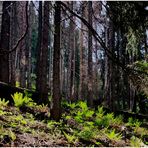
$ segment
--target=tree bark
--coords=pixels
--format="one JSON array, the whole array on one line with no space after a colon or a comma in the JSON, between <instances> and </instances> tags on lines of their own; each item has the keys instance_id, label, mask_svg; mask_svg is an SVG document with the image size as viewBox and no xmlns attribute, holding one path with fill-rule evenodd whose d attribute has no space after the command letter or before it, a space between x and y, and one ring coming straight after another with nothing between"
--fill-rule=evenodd
<instances>
[{"instance_id":1,"label":"tree bark","mask_svg":"<svg viewBox=\"0 0 148 148\"><path fill-rule=\"evenodd\" d=\"M26 52L25 40L26 38L22 40L19 46L20 54L20 86L26 88L26 70L27 66L26 68L27 64L26 54L27 50ZM20 38L24 33L26 29L26 22L27 22L26 18L26 14L25 5L27 5L28 2L22 1L24 2L19 2L19 16L18 14L19 20L19 25L20 23L19 28L20 28L19 30L20 36L19 34Z\"/></svg>"},{"instance_id":2,"label":"tree bark","mask_svg":"<svg viewBox=\"0 0 148 148\"><path fill-rule=\"evenodd\" d=\"M86 47L84 41L85 34L84 29L85 28L83 22L81 22L81 33L80 37L81 35L80 40L80 88L79 93L80 91L79 98L79 99L84 100L87 98L87 83L86 76L87 78L86 63L86 59L85 61L86 57ZM85 16L85 11L86 13L85 7L83 7L83 5L86 3L84 2L83 1L82 9L82 18L86 17Z\"/></svg>"},{"instance_id":3,"label":"tree bark","mask_svg":"<svg viewBox=\"0 0 148 148\"><path fill-rule=\"evenodd\" d=\"M61 83L60 80L60 29L61 11L60 2L56 1L55 4L55 10L54 23L55 27L54 38L54 45L53 62L53 104L51 112L51 118L57 121L60 119L61 113L61 98L60 83Z\"/></svg>"},{"instance_id":4,"label":"tree bark","mask_svg":"<svg viewBox=\"0 0 148 148\"><path fill-rule=\"evenodd\" d=\"M75 28L74 23L74 17L71 17L70 21L69 32L69 53L68 68L68 98L69 100L73 100L74 98L73 99L74 95L73 97L74 93L74 69L75 71L74 66L74 59L75 61L74 57L75 51L74 53L75 49L74 40L75 36L74 31ZM70 4L70 9L73 10L73 1L71 1Z\"/></svg>"},{"instance_id":5,"label":"tree bark","mask_svg":"<svg viewBox=\"0 0 148 148\"><path fill-rule=\"evenodd\" d=\"M18 35L18 27L15 27L18 25L17 16L18 12L17 14L17 2L13 2L13 5L11 6L10 21L11 25L10 28L10 49L12 49L16 43ZM11 53L10 52L9 58L10 56L10 67L9 65L10 77L9 75L10 84L13 86L15 86L16 80L16 63L15 65L16 61L15 63L16 59L15 61L16 57L15 59L17 52L15 51Z\"/></svg>"},{"instance_id":6,"label":"tree bark","mask_svg":"<svg viewBox=\"0 0 148 148\"><path fill-rule=\"evenodd\" d=\"M48 103L48 98L47 81L47 67L48 63L47 65L48 53L48 46L49 30L49 2L48 1L44 2L44 4L43 25L42 22L42 14L38 14L40 15L39 18L39 31L41 31L41 36L39 38L41 39L37 41L41 42L37 44L41 45L38 47L40 47L38 51L38 57L37 61L38 59L37 72L38 72L37 75L37 90L41 95L40 99L41 98L42 99L41 101L45 103ZM42 10L42 5L40 1L40 11L43 11ZM43 12L41 12L39 12L41 13Z\"/></svg>"},{"instance_id":7,"label":"tree bark","mask_svg":"<svg viewBox=\"0 0 148 148\"><path fill-rule=\"evenodd\" d=\"M87 100L88 99L87 101L89 106L92 106L93 104L93 94L92 90L93 92L92 87L93 76L92 72L93 74L92 70L93 72L92 56L92 34L90 30L89 29L88 36L88 96ZM89 16L88 20L89 19L88 21L91 26L92 26L92 1L89 1L88 4L88 12Z\"/></svg>"},{"instance_id":8,"label":"tree bark","mask_svg":"<svg viewBox=\"0 0 148 148\"><path fill-rule=\"evenodd\" d=\"M27 88L30 89L31 89L31 71L32 67L31 60L32 59L31 56L32 52L31 54L32 44L32 25L34 22L33 17L34 19L34 10L32 2L31 2L29 6L29 16L28 20L29 24L28 32L26 41L26 45L27 51L26 50L27 65Z\"/></svg>"},{"instance_id":9,"label":"tree bark","mask_svg":"<svg viewBox=\"0 0 148 148\"><path fill-rule=\"evenodd\" d=\"M3 3L3 7L2 22L1 30L0 43L0 50L9 51L9 47L10 35L10 16L8 11L7 8L11 3L11 2L4 1ZM9 83L9 55L7 54L0 54L0 81L2 81L8 83Z\"/></svg>"},{"instance_id":10,"label":"tree bark","mask_svg":"<svg viewBox=\"0 0 148 148\"><path fill-rule=\"evenodd\" d=\"M107 105L112 109L110 110L114 110L115 108L114 104L116 100L115 99L115 90L114 86L115 84L114 75L114 71L115 69L113 61L108 56L108 51L106 51L105 54L105 86L104 84L105 90L104 88L105 92L105 96L104 94L106 101L107 99ZM111 20L112 16L113 15L111 10L109 8L110 17L109 22L106 23L106 24L108 28L106 28L106 45L110 51L112 57L113 59L114 51L114 30L113 21Z\"/></svg>"},{"instance_id":11,"label":"tree bark","mask_svg":"<svg viewBox=\"0 0 148 148\"><path fill-rule=\"evenodd\" d=\"M115 90L114 86L115 84L114 77L114 73L115 69L114 64L111 59L107 59L109 60L109 105L111 109L112 110L116 109L114 107L114 101L116 101L115 98ZM109 24L109 34L108 39L109 37L108 46L108 47L112 53L113 56L114 54L114 30L113 23L110 19Z\"/></svg>"}]
</instances>

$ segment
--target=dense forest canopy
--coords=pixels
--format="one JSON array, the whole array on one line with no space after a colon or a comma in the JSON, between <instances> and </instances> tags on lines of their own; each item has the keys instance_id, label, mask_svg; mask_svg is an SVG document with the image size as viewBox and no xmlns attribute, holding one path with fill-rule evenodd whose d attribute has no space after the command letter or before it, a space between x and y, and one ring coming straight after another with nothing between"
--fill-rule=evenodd
<instances>
[{"instance_id":1,"label":"dense forest canopy","mask_svg":"<svg viewBox=\"0 0 148 148\"><path fill-rule=\"evenodd\" d=\"M147 113L147 102L148 86L147 82L148 68L147 60L148 36L147 31L148 23L147 12L148 2L115 2L103 1L85 2L77 1L66 2L62 1L56 2L31 2L9 2L1 2L1 10L2 14L1 18L0 49L0 62L1 66L0 71L0 80L13 86L18 86L34 90L40 93L38 102L49 103L48 95L52 96L53 112L54 116L60 117L60 103L62 98L70 101L83 100L87 100L89 106L94 106L94 102L98 104L103 104L113 110L130 110L136 112Z\"/></svg>"}]
</instances>

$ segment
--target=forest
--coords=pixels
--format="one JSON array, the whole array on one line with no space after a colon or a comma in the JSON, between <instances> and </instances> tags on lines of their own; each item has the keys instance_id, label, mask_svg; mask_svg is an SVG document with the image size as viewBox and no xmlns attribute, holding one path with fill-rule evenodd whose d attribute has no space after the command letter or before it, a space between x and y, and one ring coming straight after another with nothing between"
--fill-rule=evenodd
<instances>
[{"instance_id":1,"label":"forest","mask_svg":"<svg viewBox=\"0 0 148 148\"><path fill-rule=\"evenodd\" d=\"M148 147L148 1L42 1L0 1L0 146L3 147L100 147Z\"/></svg>"}]
</instances>

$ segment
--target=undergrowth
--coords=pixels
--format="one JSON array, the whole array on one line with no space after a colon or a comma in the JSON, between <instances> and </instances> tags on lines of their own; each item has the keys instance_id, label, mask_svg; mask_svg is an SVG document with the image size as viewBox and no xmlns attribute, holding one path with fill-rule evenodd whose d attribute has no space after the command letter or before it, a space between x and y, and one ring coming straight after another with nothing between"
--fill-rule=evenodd
<instances>
[{"instance_id":1,"label":"undergrowth","mask_svg":"<svg viewBox=\"0 0 148 148\"><path fill-rule=\"evenodd\" d=\"M137 119L129 118L127 123L123 123L123 115L116 116L112 113L106 113L102 106L98 106L98 110L91 109L88 107L86 102L79 101L76 103L69 103L65 101L62 102L63 111L61 119L58 123L50 119L49 108L45 105L37 105L31 98L27 93L24 97L22 93L17 93L12 95L14 102L14 106L8 106L9 102L4 99L0 99L0 146L69 146L92 146L90 147L99 146L121 146L119 147L128 146L146 146L147 142L148 129L141 127L142 122L138 121ZM25 108L25 110L21 108Z\"/></svg>"}]
</instances>

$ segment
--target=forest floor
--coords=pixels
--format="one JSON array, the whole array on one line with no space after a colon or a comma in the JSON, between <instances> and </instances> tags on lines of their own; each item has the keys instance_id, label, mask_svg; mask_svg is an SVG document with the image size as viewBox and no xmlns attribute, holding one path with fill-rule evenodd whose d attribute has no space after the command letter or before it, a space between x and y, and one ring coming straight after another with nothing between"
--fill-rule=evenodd
<instances>
[{"instance_id":1,"label":"forest floor","mask_svg":"<svg viewBox=\"0 0 148 148\"><path fill-rule=\"evenodd\" d=\"M36 105L34 104L18 106L11 106L4 100L0 100L0 146L4 147L8 146L19 147L53 147L65 146L67 147L72 146L79 147L79 146L83 147L88 146L92 147L96 146L109 147L118 147L131 146L135 147L148 146L148 130L146 127L142 127L142 122L138 121L137 119L129 118L127 122L123 122L123 118L122 115L115 117L113 113L105 113L102 106L95 110L90 110L87 106L85 102L72 103L70 104L66 102L62 102L63 110L62 119L58 122L49 119L50 115L48 107L43 105Z\"/></svg>"}]
</instances>

